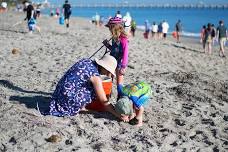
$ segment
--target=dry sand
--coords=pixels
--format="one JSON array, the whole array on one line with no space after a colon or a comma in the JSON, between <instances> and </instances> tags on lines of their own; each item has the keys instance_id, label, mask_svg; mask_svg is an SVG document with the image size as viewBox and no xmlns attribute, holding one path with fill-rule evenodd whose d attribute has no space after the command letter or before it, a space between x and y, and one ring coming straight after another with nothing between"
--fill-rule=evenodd
<instances>
[{"instance_id":1,"label":"dry sand","mask_svg":"<svg viewBox=\"0 0 228 152\"><path fill-rule=\"evenodd\" d=\"M204 54L201 45L193 43L188 39L184 39L182 44L177 44L173 40L161 41L146 40L142 38L142 33L138 32L136 37L130 39L129 54L129 66L125 79L126 84L138 80L144 80L152 85L154 89L154 95L145 109L144 126L140 128L135 127L123 122L114 119L112 115L105 113L83 113L73 117L60 117L46 116L41 117L37 109L37 102L40 109L48 106L48 102L58 80L71 65L81 58L88 57L101 46L103 40L110 37L108 29L95 27L86 20L79 18L71 19L70 29L58 25L57 19L46 17L39 18L38 23L41 28L41 33L27 34L25 22L12 27L16 23L24 18L24 14L9 13L0 15L0 113L0 151L77 151L120 151L185 152L223 152L228 151L228 58L219 58L218 53L218 47L213 48L213 54L209 56ZM58 136L55 143L51 143L46 140L52 135ZM110 102L115 103L116 87ZM102 52L96 56L101 56ZM226 47L227 57L228 52Z\"/></svg>"}]
</instances>

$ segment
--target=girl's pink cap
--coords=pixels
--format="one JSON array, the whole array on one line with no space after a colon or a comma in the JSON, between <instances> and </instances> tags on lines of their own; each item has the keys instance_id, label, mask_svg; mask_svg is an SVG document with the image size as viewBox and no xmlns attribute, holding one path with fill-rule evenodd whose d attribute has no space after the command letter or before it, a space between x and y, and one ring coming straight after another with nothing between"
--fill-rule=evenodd
<instances>
[{"instance_id":1,"label":"girl's pink cap","mask_svg":"<svg viewBox=\"0 0 228 152\"><path fill-rule=\"evenodd\" d=\"M122 24L123 22L123 20L122 19L117 17L112 17L114 18L110 18L108 22L108 23L104 26L109 27L109 25L114 24Z\"/></svg>"}]
</instances>

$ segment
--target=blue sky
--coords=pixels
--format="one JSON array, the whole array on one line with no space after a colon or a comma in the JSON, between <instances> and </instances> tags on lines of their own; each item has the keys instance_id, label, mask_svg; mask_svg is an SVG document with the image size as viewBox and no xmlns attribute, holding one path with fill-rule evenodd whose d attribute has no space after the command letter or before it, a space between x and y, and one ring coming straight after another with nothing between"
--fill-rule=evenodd
<instances>
[{"instance_id":1,"label":"blue sky","mask_svg":"<svg viewBox=\"0 0 228 152\"><path fill-rule=\"evenodd\" d=\"M78 3L84 4L101 3L106 3L104 4L111 3L129 3L133 4L137 3L138 4L142 3L146 4L150 3L148 4L198 4L202 3L207 4L228 4L228 0L70 0L68 1L72 4L80 4ZM60 4L64 3L65 0L47 0L50 2L56 4ZM45 0L34 0L32 1L36 1L41 2Z\"/></svg>"}]
</instances>

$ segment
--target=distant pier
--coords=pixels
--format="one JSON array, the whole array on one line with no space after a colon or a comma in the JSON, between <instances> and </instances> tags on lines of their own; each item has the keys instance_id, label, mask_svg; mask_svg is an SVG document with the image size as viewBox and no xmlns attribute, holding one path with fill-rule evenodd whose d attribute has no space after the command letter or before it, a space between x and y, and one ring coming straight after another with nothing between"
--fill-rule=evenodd
<instances>
[{"instance_id":1,"label":"distant pier","mask_svg":"<svg viewBox=\"0 0 228 152\"><path fill-rule=\"evenodd\" d=\"M219 5L215 4L206 5L200 4L196 5L192 4L178 5L169 4L163 5L145 4L78 4L76 5L72 5L72 7L92 8L100 7L111 8L180 8L193 9L191 8L200 9L228 9L228 4ZM49 5L52 7L60 7L63 5Z\"/></svg>"}]
</instances>

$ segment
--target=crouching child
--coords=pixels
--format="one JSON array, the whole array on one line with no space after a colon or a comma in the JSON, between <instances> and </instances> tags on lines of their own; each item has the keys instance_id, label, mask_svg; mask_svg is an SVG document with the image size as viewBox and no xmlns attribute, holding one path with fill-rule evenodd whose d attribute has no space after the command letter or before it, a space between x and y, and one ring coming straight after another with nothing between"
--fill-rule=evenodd
<instances>
[{"instance_id":1,"label":"crouching child","mask_svg":"<svg viewBox=\"0 0 228 152\"><path fill-rule=\"evenodd\" d=\"M143 125L143 119L144 107L149 100L151 95L152 95L152 90L149 84L148 84L144 82L138 82L124 86L121 84L117 86L118 93L120 96L115 106L115 111L122 115L122 117L125 117L125 120L129 120L129 123L132 125L136 125L139 127Z\"/></svg>"}]
</instances>

